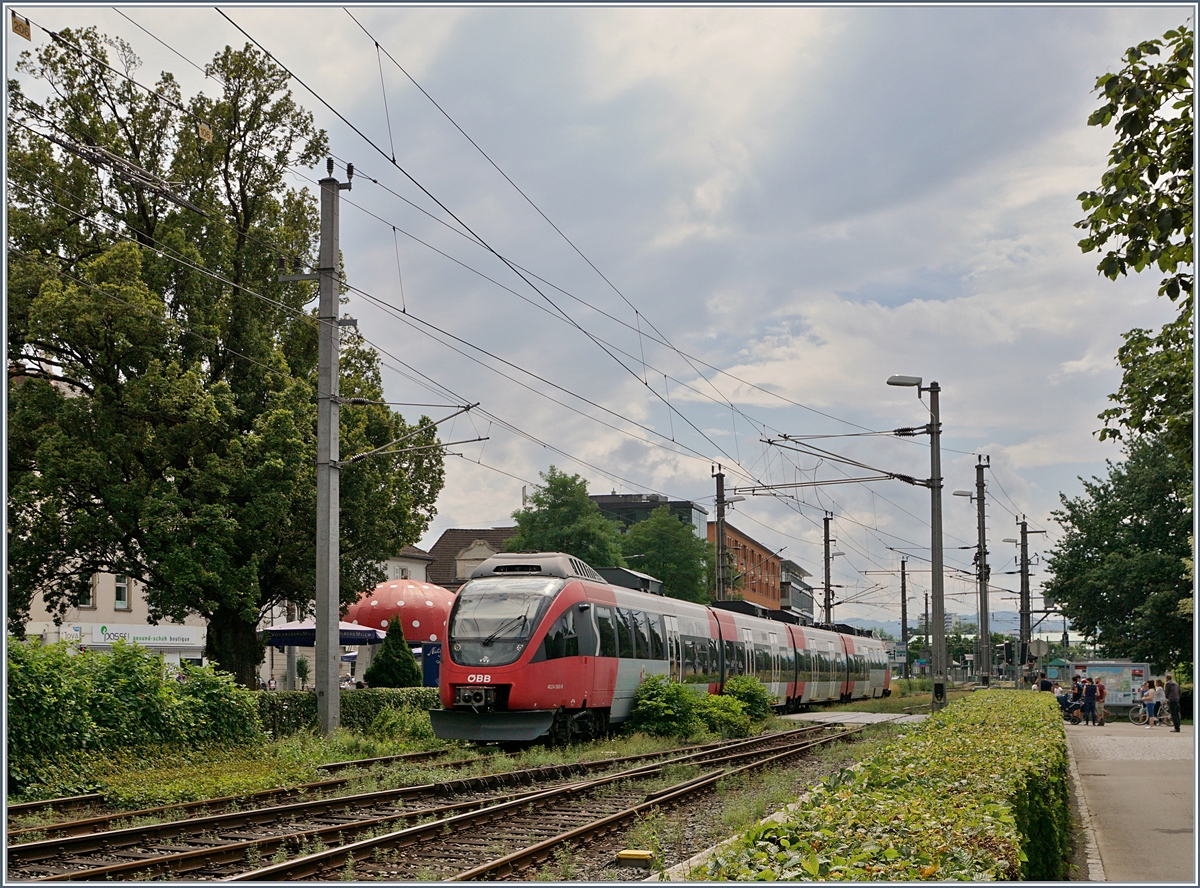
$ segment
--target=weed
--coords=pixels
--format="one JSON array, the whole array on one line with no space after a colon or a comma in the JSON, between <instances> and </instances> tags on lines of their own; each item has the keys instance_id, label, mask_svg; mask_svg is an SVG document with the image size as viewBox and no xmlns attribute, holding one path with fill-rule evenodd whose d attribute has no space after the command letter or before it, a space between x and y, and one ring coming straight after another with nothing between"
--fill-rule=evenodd
<instances>
[{"instance_id":1,"label":"weed","mask_svg":"<svg viewBox=\"0 0 1200 888\"><path fill-rule=\"evenodd\" d=\"M341 881L356 881L355 867L355 863L353 855L348 853L345 866L342 871L339 877Z\"/></svg>"},{"instance_id":2,"label":"weed","mask_svg":"<svg viewBox=\"0 0 1200 888\"><path fill-rule=\"evenodd\" d=\"M246 861L250 869L255 870L261 868L262 862L261 852L257 844L253 844L246 850Z\"/></svg>"}]
</instances>

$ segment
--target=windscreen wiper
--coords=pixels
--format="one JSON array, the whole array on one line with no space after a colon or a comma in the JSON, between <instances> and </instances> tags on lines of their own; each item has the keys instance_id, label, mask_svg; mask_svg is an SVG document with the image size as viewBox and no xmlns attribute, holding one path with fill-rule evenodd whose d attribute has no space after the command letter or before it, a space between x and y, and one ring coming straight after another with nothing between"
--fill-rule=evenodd
<instances>
[{"instance_id":1,"label":"windscreen wiper","mask_svg":"<svg viewBox=\"0 0 1200 888\"><path fill-rule=\"evenodd\" d=\"M519 619L521 624L521 628L523 629L528 620L527 614L522 613L519 617L511 618L500 625L498 629L481 642L482 646L489 646L495 641L499 634Z\"/></svg>"}]
</instances>

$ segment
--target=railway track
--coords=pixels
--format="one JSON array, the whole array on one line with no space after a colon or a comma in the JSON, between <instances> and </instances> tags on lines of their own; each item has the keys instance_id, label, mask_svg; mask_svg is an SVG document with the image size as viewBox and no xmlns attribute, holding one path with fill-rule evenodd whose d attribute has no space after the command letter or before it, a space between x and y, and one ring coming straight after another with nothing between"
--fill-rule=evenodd
<instances>
[{"instance_id":1,"label":"railway track","mask_svg":"<svg viewBox=\"0 0 1200 888\"><path fill-rule=\"evenodd\" d=\"M184 819L195 813L211 814L283 804L304 799L325 798L353 782L353 777L308 782L292 787L264 790L256 793L191 801L140 809L107 811L84 818L49 822L8 830L8 845L111 831L130 821L166 821ZM51 813L92 808L103 803L103 796L92 794L7 806L11 825L12 817L37 812ZM323 764L318 769L333 773L353 769L369 769L397 764L426 762L446 754L446 750L431 751ZM482 762L505 760L505 756L485 754L462 759L434 763L436 768L448 770L464 769ZM721 744L705 744L681 749L677 752L710 748ZM618 758L606 761L619 762L626 759ZM650 755L669 755L665 752Z\"/></svg>"},{"instance_id":2,"label":"railway track","mask_svg":"<svg viewBox=\"0 0 1200 888\"><path fill-rule=\"evenodd\" d=\"M774 748L738 749L718 755L695 755L572 784L513 799L501 800L482 808L310 854L289 861L226 877L228 881L263 881L342 878L365 881L502 879L542 863L565 846L579 846L631 824L637 817L655 807L676 804L697 793L711 791L721 779L751 770L773 766L822 744L847 738L859 729L789 738ZM697 776L647 792L645 783L661 782L671 769L690 763L703 771Z\"/></svg>"},{"instance_id":3,"label":"railway track","mask_svg":"<svg viewBox=\"0 0 1200 888\"><path fill-rule=\"evenodd\" d=\"M51 817L86 810L93 812L91 817L55 821L8 831L9 840L24 834L41 833L58 835L65 829L82 829L91 832L123 818L152 816L164 812L195 810L206 807L213 811L226 809L233 804L286 799L288 795L333 788L348 783L350 778L309 782L297 787L268 790L252 794L194 801L137 810L110 810L102 793L91 793L74 796L12 804L6 806L9 820L36 815ZM401 763L420 763L446 755L448 750L443 749L323 764L317 768L331 774L352 769L367 769ZM439 767L461 767L479 760L480 756L453 762L439 763ZM83 824L93 824L89 829Z\"/></svg>"},{"instance_id":4,"label":"railway track","mask_svg":"<svg viewBox=\"0 0 1200 888\"><path fill-rule=\"evenodd\" d=\"M278 853L293 854L302 849L343 843L347 835L403 827L429 818L442 818L496 803L497 790L508 790L498 797L513 801L537 792L523 787L570 779L624 765L665 757L663 752L569 765L544 767L336 797L312 798L272 806L245 809L100 832L64 829L59 836L8 846L8 878L26 880L78 880L122 878L144 873L175 874L208 871L237 862L236 870L245 870L247 860L266 859ZM707 744L667 759L668 763L720 755L726 748L761 749L787 738L803 737L823 730L818 726L731 744Z\"/></svg>"}]
</instances>

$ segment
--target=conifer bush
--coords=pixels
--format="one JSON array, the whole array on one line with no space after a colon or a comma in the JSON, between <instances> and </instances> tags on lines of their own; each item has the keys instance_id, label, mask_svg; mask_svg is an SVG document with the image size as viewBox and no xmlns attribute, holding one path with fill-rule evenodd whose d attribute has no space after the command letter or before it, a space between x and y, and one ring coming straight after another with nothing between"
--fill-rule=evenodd
<instances>
[{"instance_id":1,"label":"conifer bush","mask_svg":"<svg viewBox=\"0 0 1200 888\"><path fill-rule=\"evenodd\" d=\"M391 688L420 687L423 682L423 677L410 648L404 637L401 620L398 615L390 619L384 642L363 676L368 685L375 688Z\"/></svg>"}]
</instances>

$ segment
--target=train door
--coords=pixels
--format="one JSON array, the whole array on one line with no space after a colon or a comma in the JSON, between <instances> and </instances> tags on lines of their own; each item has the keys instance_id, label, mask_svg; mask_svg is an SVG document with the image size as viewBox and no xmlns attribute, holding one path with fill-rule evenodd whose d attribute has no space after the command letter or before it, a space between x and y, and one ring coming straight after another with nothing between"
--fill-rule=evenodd
<instances>
[{"instance_id":1,"label":"train door","mask_svg":"<svg viewBox=\"0 0 1200 888\"><path fill-rule=\"evenodd\" d=\"M775 703L779 704L786 703L787 685L781 685L780 658L779 642L777 632L768 632L768 640L771 668L770 683Z\"/></svg>"},{"instance_id":2,"label":"train door","mask_svg":"<svg viewBox=\"0 0 1200 888\"><path fill-rule=\"evenodd\" d=\"M744 658L741 674L755 675L753 635L752 629L746 628L741 628L742 645L742 649L741 653Z\"/></svg>"},{"instance_id":3,"label":"train door","mask_svg":"<svg viewBox=\"0 0 1200 888\"><path fill-rule=\"evenodd\" d=\"M673 615L664 615L664 621L666 638L667 654L669 665L669 676L676 681L683 682L683 659L677 617Z\"/></svg>"},{"instance_id":4,"label":"train door","mask_svg":"<svg viewBox=\"0 0 1200 888\"><path fill-rule=\"evenodd\" d=\"M833 642L825 642L822 669L821 699L836 699L839 695L839 690L836 681L836 657Z\"/></svg>"}]
</instances>

